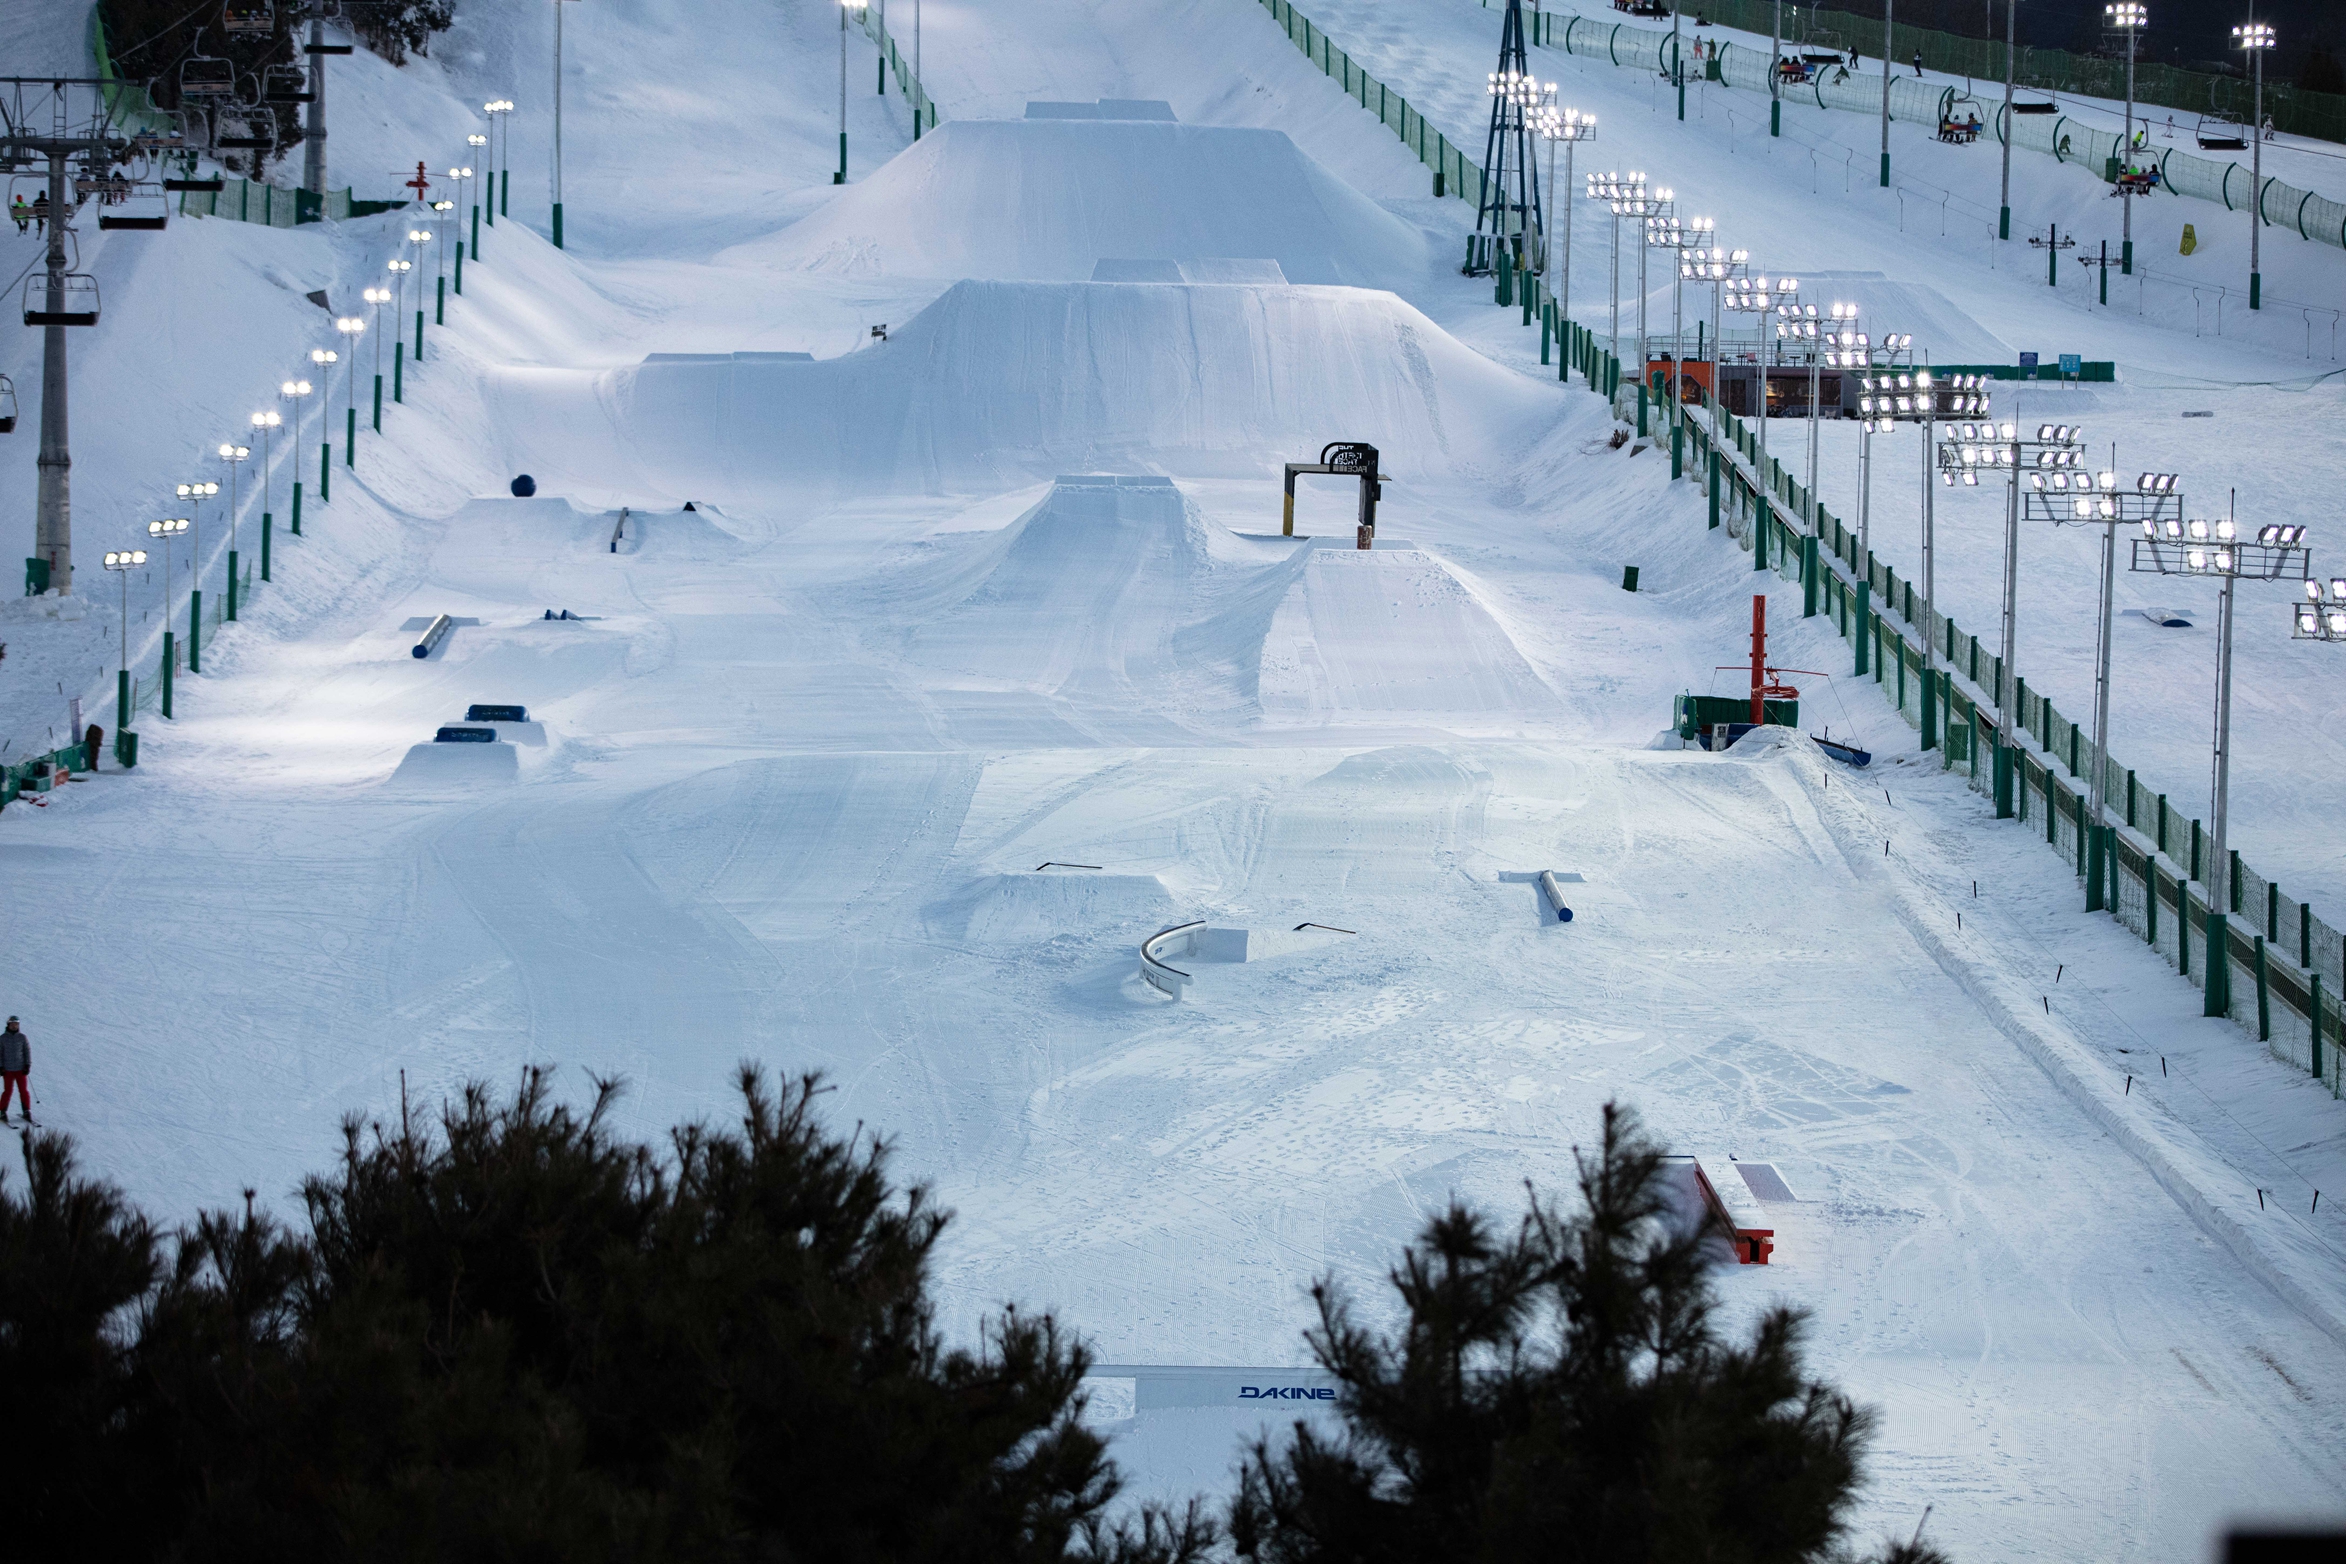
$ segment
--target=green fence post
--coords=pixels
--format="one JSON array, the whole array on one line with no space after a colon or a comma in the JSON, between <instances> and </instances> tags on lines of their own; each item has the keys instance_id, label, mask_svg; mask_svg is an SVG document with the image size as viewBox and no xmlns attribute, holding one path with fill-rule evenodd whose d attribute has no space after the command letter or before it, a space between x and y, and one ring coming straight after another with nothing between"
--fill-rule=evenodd
<instances>
[{"instance_id":1,"label":"green fence post","mask_svg":"<svg viewBox=\"0 0 2346 1564\"><path fill-rule=\"evenodd\" d=\"M189 612L188 659L191 672L200 672L200 653L202 610L202 591L198 588L191 590Z\"/></svg>"},{"instance_id":2,"label":"green fence post","mask_svg":"<svg viewBox=\"0 0 2346 1564\"><path fill-rule=\"evenodd\" d=\"M374 432L380 433L382 424L383 380L379 373L373 376L372 426Z\"/></svg>"},{"instance_id":3,"label":"green fence post","mask_svg":"<svg viewBox=\"0 0 2346 1564\"><path fill-rule=\"evenodd\" d=\"M1721 479L1722 457L1720 452L1714 445L1708 453L1709 490L1708 509L1708 529L1715 530L1721 526Z\"/></svg>"},{"instance_id":4,"label":"green fence post","mask_svg":"<svg viewBox=\"0 0 2346 1564\"><path fill-rule=\"evenodd\" d=\"M1803 536L1801 540L1800 570L1803 592L1803 618L1817 616L1821 569L1817 537L1812 534Z\"/></svg>"},{"instance_id":5,"label":"green fence post","mask_svg":"<svg viewBox=\"0 0 2346 1564\"><path fill-rule=\"evenodd\" d=\"M1939 674L1935 669L1925 669L1921 692L1920 748L1927 752L1939 748L1938 719L1938 694Z\"/></svg>"},{"instance_id":6,"label":"green fence post","mask_svg":"<svg viewBox=\"0 0 2346 1564\"><path fill-rule=\"evenodd\" d=\"M2156 855L2146 856L2146 942L2155 949L2158 942L2158 923L2160 904L2160 878Z\"/></svg>"},{"instance_id":7,"label":"green fence post","mask_svg":"<svg viewBox=\"0 0 2346 1564\"><path fill-rule=\"evenodd\" d=\"M1870 596L1870 582L1861 580L1855 586L1855 615L1853 623L1854 675L1863 676L1869 672L1869 640L1871 621Z\"/></svg>"},{"instance_id":8,"label":"green fence post","mask_svg":"<svg viewBox=\"0 0 2346 1564\"><path fill-rule=\"evenodd\" d=\"M395 342L395 351L393 389L393 399L395 403L403 402L403 372L405 352L405 342Z\"/></svg>"},{"instance_id":9,"label":"green fence post","mask_svg":"<svg viewBox=\"0 0 2346 1564\"><path fill-rule=\"evenodd\" d=\"M298 478L294 482L290 526L291 533L297 536L301 534L302 485Z\"/></svg>"},{"instance_id":10,"label":"green fence post","mask_svg":"<svg viewBox=\"0 0 2346 1564\"><path fill-rule=\"evenodd\" d=\"M271 558L273 523L273 514L265 511L262 520L261 579L265 582L272 580L271 567Z\"/></svg>"},{"instance_id":11,"label":"green fence post","mask_svg":"<svg viewBox=\"0 0 2346 1564\"><path fill-rule=\"evenodd\" d=\"M2254 952L2254 964L2259 1034L2260 1041L2269 1043L2271 1036L2269 981L2266 938L2260 935L2255 937Z\"/></svg>"},{"instance_id":12,"label":"green fence post","mask_svg":"<svg viewBox=\"0 0 2346 1564\"><path fill-rule=\"evenodd\" d=\"M1639 439L1649 435L1648 409L1648 389L1642 381L1637 385L1637 411L1636 428Z\"/></svg>"},{"instance_id":13,"label":"green fence post","mask_svg":"<svg viewBox=\"0 0 2346 1564\"><path fill-rule=\"evenodd\" d=\"M1552 324L1552 308L1544 308L1541 313L1540 362L1543 366L1550 363Z\"/></svg>"},{"instance_id":14,"label":"green fence post","mask_svg":"<svg viewBox=\"0 0 2346 1564\"><path fill-rule=\"evenodd\" d=\"M463 240L459 239L454 246L455 253L454 272L454 293L461 297L462 289L462 276L465 253L465 245Z\"/></svg>"},{"instance_id":15,"label":"green fence post","mask_svg":"<svg viewBox=\"0 0 2346 1564\"><path fill-rule=\"evenodd\" d=\"M445 325L445 305L447 294L446 277L435 278L436 286L436 298L433 324L438 325Z\"/></svg>"},{"instance_id":16,"label":"green fence post","mask_svg":"<svg viewBox=\"0 0 2346 1564\"><path fill-rule=\"evenodd\" d=\"M2242 912L2242 878L2240 857L2238 849L2228 849L2228 866L2226 897L2226 911L2236 915Z\"/></svg>"},{"instance_id":17,"label":"green fence post","mask_svg":"<svg viewBox=\"0 0 2346 1564\"><path fill-rule=\"evenodd\" d=\"M2202 825L2195 818L2191 823L2189 861L2189 876L2195 881L2206 883L2202 862ZM2212 908L2215 901L2211 886L2209 901Z\"/></svg>"},{"instance_id":18,"label":"green fence post","mask_svg":"<svg viewBox=\"0 0 2346 1564\"><path fill-rule=\"evenodd\" d=\"M2003 739L2002 731L2000 727L1995 732L1992 753L1992 785L1994 800L1994 818L2011 820L2016 815L2016 799L2014 751Z\"/></svg>"},{"instance_id":19,"label":"green fence post","mask_svg":"<svg viewBox=\"0 0 2346 1564\"><path fill-rule=\"evenodd\" d=\"M419 305L415 317L414 340L413 355L420 365L424 360L424 311Z\"/></svg>"},{"instance_id":20,"label":"green fence post","mask_svg":"<svg viewBox=\"0 0 2346 1564\"><path fill-rule=\"evenodd\" d=\"M1753 544L1754 572L1767 570L1767 536L1769 524L1769 504L1764 494L1755 495L1754 507Z\"/></svg>"},{"instance_id":21,"label":"green fence post","mask_svg":"<svg viewBox=\"0 0 2346 1564\"><path fill-rule=\"evenodd\" d=\"M329 438L321 442L319 498L321 504L330 503L331 444Z\"/></svg>"},{"instance_id":22,"label":"green fence post","mask_svg":"<svg viewBox=\"0 0 2346 1564\"><path fill-rule=\"evenodd\" d=\"M167 627L163 633L162 662L160 685L161 715L168 720L173 717L173 682L176 647L174 634Z\"/></svg>"},{"instance_id":23,"label":"green fence post","mask_svg":"<svg viewBox=\"0 0 2346 1564\"><path fill-rule=\"evenodd\" d=\"M2318 972L2310 975L2310 1059L2311 1073L2318 1083L2323 1074L2322 982Z\"/></svg>"},{"instance_id":24,"label":"green fence post","mask_svg":"<svg viewBox=\"0 0 2346 1564\"><path fill-rule=\"evenodd\" d=\"M225 622L235 622L238 617L240 577L238 551L232 548L228 554L228 579L224 618Z\"/></svg>"},{"instance_id":25,"label":"green fence post","mask_svg":"<svg viewBox=\"0 0 2346 1564\"><path fill-rule=\"evenodd\" d=\"M347 409L346 425L345 466L355 467L355 408Z\"/></svg>"}]
</instances>

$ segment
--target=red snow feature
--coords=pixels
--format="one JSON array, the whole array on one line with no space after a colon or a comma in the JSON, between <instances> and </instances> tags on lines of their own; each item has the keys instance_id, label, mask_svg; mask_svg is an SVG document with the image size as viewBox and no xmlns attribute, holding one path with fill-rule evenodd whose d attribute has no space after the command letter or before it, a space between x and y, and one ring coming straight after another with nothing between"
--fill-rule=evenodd
<instances>
[{"instance_id":1,"label":"red snow feature","mask_svg":"<svg viewBox=\"0 0 2346 1564\"><path fill-rule=\"evenodd\" d=\"M1768 1264L1774 1248L1772 1226L1759 1225L1769 1220L1730 1161L1723 1162L1714 1157L1693 1158L1696 1183L1711 1221L1725 1232L1735 1250L1739 1264Z\"/></svg>"},{"instance_id":2,"label":"red snow feature","mask_svg":"<svg viewBox=\"0 0 2346 1564\"><path fill-rule=\"evenodd\" d=\"M1798 700L1798 688L1779 682L1777 675L1796 673L1814 677L1825 677L1811 670L1781 669L1768 666L1765 659L1766 631L1766 599L1764 594L1755 594L1753 599L1751 660L1751 721L1754 726L1764 725L1766 700Z\"/></svg>"}]
</instances>

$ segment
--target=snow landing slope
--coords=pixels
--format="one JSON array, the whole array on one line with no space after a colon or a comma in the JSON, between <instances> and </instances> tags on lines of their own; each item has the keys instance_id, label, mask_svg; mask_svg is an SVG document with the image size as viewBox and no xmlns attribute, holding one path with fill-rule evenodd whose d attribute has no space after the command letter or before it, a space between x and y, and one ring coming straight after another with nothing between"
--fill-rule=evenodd
<instances>
[{"instance_id":1,"label":"snow landing slope","mask_svg":"<svg viewBox=\"0 0 2346 1564\"><path fill-rule=\"evenodd\" d=\"M730 253L796 269L949 278L1070 280L1088 279L1099 259L1273 259L1294 282L1383 285L1424 275L1426 237L1329 173L1278 130L1141 121L951 121L785 232Z\"/></svg>"},{"instance_id":2,"label":"snow landing slope","mask_svg":"<svg viewBox=\"0 0 2346 1564\"><path fill-rule=\"evenodd\" d=\"M1001 487L1085 469L1213 477L1262 476L1339 438L1369 441L1392 453L1388 468L1405 479L1491 469L1547 432L1563 399L1559 389L1492 364L1390 293L1338 287L960 282L884 342L834 360L657 361L618 371L506 370L499 405L510 468L534 473L545 488L642 504L652 500Z\"/></svg>"}]
</instances>

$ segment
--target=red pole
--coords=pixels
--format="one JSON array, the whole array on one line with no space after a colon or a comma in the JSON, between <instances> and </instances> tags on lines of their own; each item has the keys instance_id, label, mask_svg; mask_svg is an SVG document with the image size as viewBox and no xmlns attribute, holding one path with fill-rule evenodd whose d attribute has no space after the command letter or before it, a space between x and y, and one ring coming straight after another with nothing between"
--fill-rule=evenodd
<instances>
[{"instance_id":1,"label":"red pole","mask_svg":"<svg viewBox=\"0 0 2346 1564\"><path fill-rule=\"evenodd\" d=\"M1764 724L1765 649L1766 627L1764 594L1755 594L1753 598L1752 621L1751 708L1751 722L1755 725Z\"/></svg>"}]
</instances>

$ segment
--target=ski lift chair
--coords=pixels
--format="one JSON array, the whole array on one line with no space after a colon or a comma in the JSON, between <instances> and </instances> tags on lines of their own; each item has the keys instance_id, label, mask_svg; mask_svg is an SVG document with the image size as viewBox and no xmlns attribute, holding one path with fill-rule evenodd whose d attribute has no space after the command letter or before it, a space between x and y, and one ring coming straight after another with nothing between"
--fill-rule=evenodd
<instances>
[{"instance_id":1,"label":"ski lift chair","mask_svg":"<svg viewBox=\"0 0 2346 1564\"><path fill-rule=\"evenodd\" d=\"M27 277L23 291L23 321L26 326L93 326L98 323L100 305L98 283L92 275L81 273L66 273L62 280L61 309L49 309L48 281L45 276Z\"/></svg>"},{"instance_id":2,"label":"ski lift chair","mask_svg":"<svg viewBox=\"0 0 2346 1564\"><path fill-rule=\"evenodd\" d=\"M2245 129L2240 120L2219 111L2201 115L2195 128L2197 144L2202 150L2245 150L2247 146Z\"/></svg>"},{"instance_id":3,"label":"ski lift chair","mask_svg":"<svg viewBox=\"0 0 2346 1564\"><path fill-rule=\"evenodd\" d=\"M160 232L168 226L168 205L161 185L147 182L133 183L118 176L107 182L110 187L105 197L108 202L132 208L118 213L101 211L97 223L101 231L135 231Z\"/></svg>"},{"instance_id":4,"label":"ski lift chair","mask_svg":"<svg viewBox=\"0 0 2346 1564\"><path fill-rule=\"evenodd\" d=\"M236 90L236 71L234 62L226 59L195 55L180 63L178 84L181 97L232 97Z\"/></svg>"},{"instance_id":5,"label":"ski lift chair","mask_svg":"<svg viewBox=\"0 0 2346 1564\"><path fill-rule=\"evenodd\" d=\"M18 415L18 405L12 381L5 374L0 374L0 434L12 433L15 429Z\"/></svg>"},{"instance_id":6,"label":"ski lift chair","mask_svg":"<svg viewBox=\"0 0 2346 1564\"><path fill-rule=\"evenodd\" d=\"M214 122L213 147L224 150L269 150L275 147L274 115L223 112L217 116Z\"/></svg>"},{"instance_id":7,"label":"ski lift chair","mask_svg":"<svg viewBox=\"0 0 2346 1564\"><path fill-rule=\"evenodd\" d=\"M1950 144L1970 144L1976 141L1982 120L1981 106L1975 97L1951 87L1942 92L1939 116L1938 139Z\"/></svg>"},{"instance_id":8,"label":"ski lift chair","mask_svg":"<svg viewBox=\"0 0 2346 1564\"><path fill-rule=\"evenodd\" d=\"M310 103L315 96L309 89L306 73L302 67L292 64L275 64L264 67L262 99L265 103Z\"/></svg>"},{"instance_id":9,"label":"ski lift chair","mask_svg":"<svg viewBox=\"0 0 2346 1564\"><path fill-rule=\"evenodd\" d=\"M268 34L276 31L276 19L274 5L269 3L236 3L232 0L223 7L222 22L223 30L231 34L240 33Z\"/></svg>"}]
</instances>

